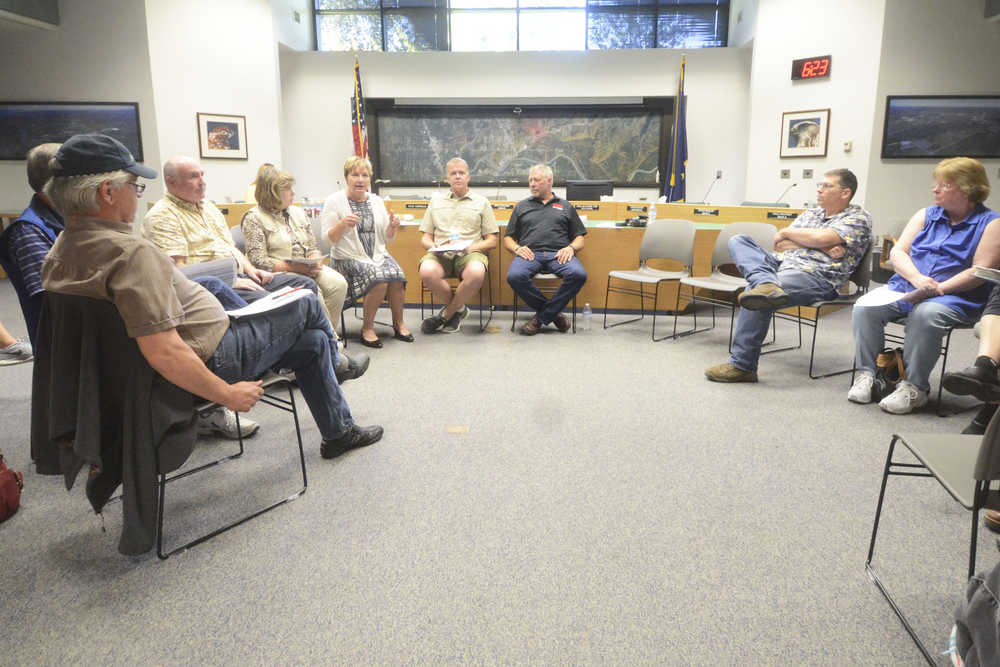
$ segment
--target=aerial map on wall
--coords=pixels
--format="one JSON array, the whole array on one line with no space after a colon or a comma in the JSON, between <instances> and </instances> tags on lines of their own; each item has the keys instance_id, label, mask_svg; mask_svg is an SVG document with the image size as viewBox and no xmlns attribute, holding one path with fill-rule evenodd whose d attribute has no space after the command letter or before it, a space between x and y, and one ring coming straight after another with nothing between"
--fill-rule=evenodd
<instances>
[{"instance_id":1,"label":"aerial map on wall","mask_svg":"<svg viewBox=\"0 0 1000 667\"><path fill-rule=\"evenodd\" d=\"M430 115L422 116L389 112L377 115L379 145L376 168L379 178L389 179L395 184L431 184L444 179L444 164L452 157L460 156L468 162L473 183L526 182L528 170L535 164L544 163L553 167L557 184L569 179L609 179L620 185L655 187L659 162L661 115L647 112L601 112L585 114L540 114L532 116L525 109L525 113Z\"/></svg>"},{"instance_id":2,"label":"aerial map on wall","mask_svg":"<svg viewBox=\"0 0 1000 667\"><path fill-rule=\"evenodd\" d=\"M1000 97L939 97L889 96L888 101L882 154L882 158L940 158L958 155L979 158L1000 158Z\"/></svg>"}]
</instances>

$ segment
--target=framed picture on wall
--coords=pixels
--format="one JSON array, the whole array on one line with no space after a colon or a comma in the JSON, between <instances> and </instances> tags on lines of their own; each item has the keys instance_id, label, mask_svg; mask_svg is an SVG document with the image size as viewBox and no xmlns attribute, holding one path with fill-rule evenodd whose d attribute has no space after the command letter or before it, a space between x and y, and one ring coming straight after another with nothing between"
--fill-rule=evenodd
<instances>
[{"instance_id":1,"label":"framed picture on wall","mask_svg":"<svg viewBox=\"0 0 1000 667\"><path fill-rule=\"evenodd\" d=\"M137 103L79 102L0 102L0 160L24 160L28 151L36 145L52 142L61 143L73 135L96 132L114 137L124 144L138 161L144 161Z\"/></svg>"},{"instance_id":2,"label":"framed picture on wall","mask_svg":"<svg viewBox=\"0 0 1000 667\"><path fill-rule=\"evenodd\" d=\"M813 110L786 112L782 113L780 143L780 157L784 158L793 157L825 157L827 153L827 147L829 131L830 109Z\"/></svg>"},{"instance_id":3,"label":"framed picture on wall","mask_svg":"<svg viewBox=\"0 0 1000 667\"><path fill-rule=\"evenodd\" d=\"M199 138L200 158L238 159L243 161L248 159L245 116L201 113L197 113L197 121Z\"/></svg>"},{"instance_id":4,"label":"framed picture on wall","mask_svg":"<svg viewBox=\"0 0 1000 667\"><path fill-rule=\"evenodd\" d=\"M940 159L959 155L982 159L1000 157L1000 96L920 96L901 95L887 97L881 157L887 159L924 158Z\"/></svg>"}]
</instances>

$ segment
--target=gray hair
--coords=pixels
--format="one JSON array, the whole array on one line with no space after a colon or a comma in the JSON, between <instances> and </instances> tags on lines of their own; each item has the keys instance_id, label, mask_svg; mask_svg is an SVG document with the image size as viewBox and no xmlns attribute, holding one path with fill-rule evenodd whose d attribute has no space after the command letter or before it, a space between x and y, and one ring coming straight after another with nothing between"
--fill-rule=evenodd
<instances>
[{"instance_id":1,"label":"gray hair","mask_svg":"<svg viewBox=\"0 0 1000 667\"><path fill-rule=\"evenodd\" d=\"M57 143L44 143L30 149L27 155L27 173L28 183L34 192L41 193L46 183L52 177L52 171L50 167L50 162L56 155L61 145Z\"/></svg>"},{"instance_id":2,"label":"gray hair","mask_svg":"<svg viewBox=\"0 0 1000 667\"><path fill-rule=\"evenodd\" d=\"M546 179L552 180L554 176L553 171L551 167L545 164L535 164L529 171L529 177L531 173L538 171L542 173Z\"/></svg>"},{"instance_id":3,"label":"gray hair","mask_svg":"<svg viewBox=\"0 0 1000 667\"><path fill-rule=\"evenodd\" d=\"M177 177L179 168L182 163L190 163L197 166L201 164L197 160L189 156L177 155L167 160L163 167L163 173L164 179L172 179Z\"/></svg>"},{"instance_id":4,"label":"gray hair","mask_svg":"<svg viewBox=\"0 0 1000 667\"><path fill-rule=\"evenodd\" d=\"M122 170L98 174L91 174L63 177L55 176L50 179L44 188L44 192L54 204L56 209L65 216L83 215L92 214L98 210L98 188L104 181L110 181L112 188L118 188L131 180L131 174ZM49 166L53 169L56 162L54 158Z\"/></svg>"},{"instance_id":5,"label":"gray hair","mask_svg":"<svg viewBox=\"0 0 1000 667\"><path fill-rule=\"evenodd\" d=\"M447 173L449 169L450 165L458 163L465 165L467 172L469 168L468 163L462 158L456 156L447 161L446 166L445 172Z\"/></svg>"}]
</instances>

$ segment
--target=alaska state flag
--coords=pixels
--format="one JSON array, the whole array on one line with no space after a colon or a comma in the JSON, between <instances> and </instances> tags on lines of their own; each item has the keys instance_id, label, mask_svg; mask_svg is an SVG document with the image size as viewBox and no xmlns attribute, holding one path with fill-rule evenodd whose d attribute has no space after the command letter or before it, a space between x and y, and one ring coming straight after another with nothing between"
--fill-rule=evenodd
<instances>
[{"instance_id":1,"label":"alaska state flag","mask_svg":"<svg viewBox=\"0 0 1000 667\"><path fill-rule=\"evenodd\" d=\"M673 122L668 153L667 172L663 187L663 192L668 202L681 202L686 200L686 165L688 158L686 130L686 102L684 91L686 59L681 60L678 90L675 102Z\"/></svg>"}]
</instances>

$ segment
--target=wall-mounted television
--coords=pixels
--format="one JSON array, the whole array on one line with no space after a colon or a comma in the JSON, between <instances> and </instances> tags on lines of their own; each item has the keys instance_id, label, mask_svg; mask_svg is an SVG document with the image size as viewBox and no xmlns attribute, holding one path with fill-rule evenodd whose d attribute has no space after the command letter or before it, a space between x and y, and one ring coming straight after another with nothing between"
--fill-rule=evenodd
<instances>
[{"instance_id":1,"label":"wall-mounted television","mask_svg":"<svg viewBox=\"0 0 1000 667\"><path fill-rule=\"evenodd\" d=\"M611 180L566 180L566 199L570 201L599 201L602 195L613 195L613 184Z\"/></svg>"},{"instance_id":2,"label":"wall-mounted television","mask_svg":"<svg viewBox=\"0 0 1000 667\"><path fill-rule=\"evenodd\" d=\"M928 158L940 159L948 157L963 156L977 158L1000 158L1000 96L926 96L896 95L887 98L881 157L885 159Z\"/></svg>"}]
</instances>

